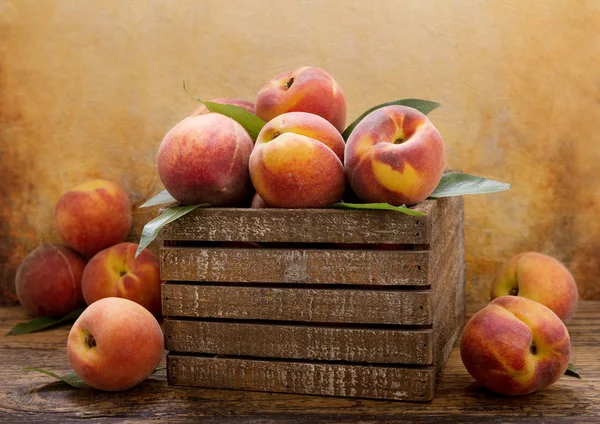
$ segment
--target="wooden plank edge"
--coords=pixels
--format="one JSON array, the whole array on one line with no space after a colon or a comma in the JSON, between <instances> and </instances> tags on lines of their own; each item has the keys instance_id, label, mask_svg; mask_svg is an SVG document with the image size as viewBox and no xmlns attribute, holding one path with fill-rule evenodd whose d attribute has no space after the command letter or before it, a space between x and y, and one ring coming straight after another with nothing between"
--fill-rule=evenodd
<instances>
[{"instance_id":1,"label":"wooden plank edge","mask_svg":"<svg viewBox=\"0 0 600 424\"><path fill-rule=\"evenodd\" d=\"M290 362L259 359L212 357L196 355L183 355L170 352L167 356L167 377L169 385L191 386L212 388L332 396L428 402L434 398L436 380L433 367L416 368L352 365L317 362L296 361Z\"/></svg>"}]
</instances>

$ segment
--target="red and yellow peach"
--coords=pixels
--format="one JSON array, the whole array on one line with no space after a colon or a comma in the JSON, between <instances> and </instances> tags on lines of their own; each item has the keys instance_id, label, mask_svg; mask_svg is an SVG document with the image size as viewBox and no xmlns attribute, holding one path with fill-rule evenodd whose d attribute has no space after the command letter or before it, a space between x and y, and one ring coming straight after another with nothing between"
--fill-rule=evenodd
<instances>
[{"instance_id":1,"label":"red and yellow peach","mask_svg":"<svg viewBox=\"0 0 600 424\"><path fill-rule=\"evenodd\" d=\"M161 283L158 256L145 248L136 259L135 255L139 244L131 243L120 243L97 253L88 263L83 272L81 285L84 298L88 305L107 297L118 297L131 300L143 306L155 315L159 315L161 311Z\"/></svg>"},{"instance_id":2,"label":"red and yellow peach","mask_svg":"<svg viewBox=\"0 0 600 424\"><path fill-rule=\"evenodd\" d=\"M59 199L55 208L55 217L57 229L61 237L67 245L88 258L105 248L125 240L131 227L132 219L132 207L128 195L120 186L113 182L105 180L94 180L83 183L64 193Z\"/></svg>"},{"instance_id":3,"label":"red and yellow peach","mask_svg":"<svg viewBox=\"0 0 600 424\"><path fill-rule=\"evenodd\" d=\"M346 101L342 90L338 83L325 71L321 68L304 66L292 72L281 73L265 84L260 90L256 98L255 111L257 116L267 122L279 115L289 112L306 112L318 115L330 122L339 132L343 132L346 121Z\"/></svg>"},{"instance_id":4,"label":"red and yellow peach","mask_svg":"<svg viewBox=\"0 0 600 424\"><path fill-rule=\"evenodd\" d=\"M511 296L503 296L494 300L473 316L465 326L460 345L461 358L467 370L475 380L490 391L511 396L523 395L540 390L556 382L566 370L570 356L570 339L566 327L557 315L548 308L537 302L523 297Z\"/></svg>"},{"instance_id":5,"label":"red and yellow peach","mask_svg":"<svg viewBox=\"0 0 600 424\"><path fill-rule=\"evenodd\" d=\"M84 305L84 299L82 294L81 283L85 262L79 255L66 246L54 244L42 244L30 253L22 262L17 271L15 282L17 296L21 304L27 313L34 316L45 316L54 317L63 316Z\"/></svg>"},{"instance_id":6,"label":"red and yellow peach","mask_svg":"<svg viewBox=\"0 0 600 424\"><path fill-rule=\"evenodd\" d=\"M416 109L404 106L393 105L377 109L368 115L354 128L347 141L345 151L345 168L347 177L354 193L364 202L383 202L398 206L404 204L410 206L423 201L433 192L442 177L445 159L443 141L438 131L427 117Z\"/></svg>"}]
</instances>

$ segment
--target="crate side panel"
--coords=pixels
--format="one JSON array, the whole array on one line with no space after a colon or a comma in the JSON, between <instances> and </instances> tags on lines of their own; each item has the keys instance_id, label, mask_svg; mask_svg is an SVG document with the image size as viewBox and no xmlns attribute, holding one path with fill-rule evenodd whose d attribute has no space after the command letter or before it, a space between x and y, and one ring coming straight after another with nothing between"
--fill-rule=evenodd
<instances>
[{"instance_id":1,"label":"crate side panel","mask_svg":"<svg viewBox=\"0 0 600 424\"><path fill-rule=\"evenodd\" d=\"M318 209L249 209L227 208L199 208L162 228L159 237L165 240L243 241L259 242L332 243L392 243L429 244L429 216L437 207L438 200L427 200L414 208L428 215L417 217L391 211Z\"/></svg>"},{"instance_id":2,"label":"crate side panel","mask_svg":"<svg viewBox=\"0 0 600 424\"><path fill-rule=\"evenodd\" d=\"M428 365L433 363L433 341L432 330L407 330L321 326L292 325L256 323L245 323L193 320L180 320L169 318L164 321L165 349L176 352L292 359L303 359L356 362L413 364Z\"/></svg>"},{"instance_id":3,"label":"crate side panel","mask_svg":"<svg viewBox=\"0 0 600 424\"><path fill-rule=\"evenodd\" d=\"M431 367L421 369L415 368L390 367L298 362L285 362L228 358L215 358L169 354L167 358L168 382L173 385L206 387L211 388L260 391L317 395L369 398L412 401L431 401L434 393L434 375Z\"/></svg>"},{"instance_id":4,"label":"crate side panel","mask_svg":"<svg viewBox=\"0 0 600 424\"><path fill-rule=\"evenodd\" d=\"M396 251L374 250L277 249L163 247L160 251L161 276L163 280L178 281L257 283L348 284L361 285L428 286L428 267L429 255L428 251Z\"/></svg>"},{"instance_id":5,"label":"crate side panel","mask_svg":"<svg viewBox=\"0 0 600 424\"><path fill-rule=\"evenodd\" d=\"M336 323L415 325L431 325L433 316L431 305L431 290L413 290L399 291L331 289L248 287L232 286L178 284L166 283L162 285L163 315L171 317L242 319Z\"/></svg>"}]
</instances>

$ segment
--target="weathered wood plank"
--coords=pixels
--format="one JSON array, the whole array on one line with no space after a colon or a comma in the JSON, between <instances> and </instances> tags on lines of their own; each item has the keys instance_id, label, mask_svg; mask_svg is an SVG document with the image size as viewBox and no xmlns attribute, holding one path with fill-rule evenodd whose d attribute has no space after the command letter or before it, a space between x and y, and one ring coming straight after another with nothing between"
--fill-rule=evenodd
<instances>
[{"instance_id":1,"label":"weathered wood plank","mask_svg":"<svg viewBox=\"0 0 600 424\"><path fill-rule=\"evenodd\" d=\"M202 353L220 355L248 356L266 358L279 358L378 363L392 363L428 365L433 363L432 345L433 341L432 330L409 330L315 326L308 326L256 323L245 323L193 320L180 320L168 318L164 320L165 348L171 351L189 353Z\"/></svg>"},{"instance_id":2,"label":"weathered wood plank","mask_svg":"<svg viewBox=\"0 0 600 424\"><path fill-rule=\"evenodd\" d=\"M291 249L271 249L162 247L160 251L161 276L163 280L178 281L232 282L249 283L288 283L321 284L328 283L368 285L421 286L428 286L428 268L429 251L348 250L310 249L305 250Z\"/></svg>"},{"instance_id":3,"label":"weathered wood plank","mask_svg":"<svg viewBox=\"0 0 600 424\"><path fill-rule=\"evenodd\" d=\"M409 325L432 325L431 290L383 291L338 289L281 288L225 286L181 284L166 283L162 285L163 315L171 317L186 317L265 320L292 321L330 323L359 323Z\"/></svg>"},{"instance_id":4,"label":"weathered wood plank","mask_svg":"<svg viewBox=\"0 0 600 424\"><path fill-rule=\"evenodd\" d=\"M171 353L167 356L168 377L169 385L191 385L216 388L321 395L419 401L430 401L434 394L434 376L433 367L415 368L364 366L337 364L271 361L193 356L184 356Z\"/></svg>"},{"instance_id":5,"label":"weathered wood plank","mask_svg":"<svg viewBox=\"0 0 600 424\"><path fill-rule=\"evenodd\" d=\"M399 243L429 244L430 240L430 216L415 217L392 211L318 209L249 209L227 208L199 208L163 228L158 236L165 240L214 241L290 242L299 243ZM439 202L444 200L427 200L413 208L429 215L435 211Z\"/></svg>"}]
</instances>

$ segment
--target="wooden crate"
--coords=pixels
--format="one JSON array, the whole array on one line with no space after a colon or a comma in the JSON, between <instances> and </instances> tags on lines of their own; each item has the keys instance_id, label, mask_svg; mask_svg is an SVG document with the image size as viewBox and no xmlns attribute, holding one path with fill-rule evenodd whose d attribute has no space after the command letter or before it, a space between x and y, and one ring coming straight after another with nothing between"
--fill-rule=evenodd
<instances>
[{"instance_id":1,"label":"wooden crate","mask_svg":"<svg viewBox=\"0 0 600 424\"><path fill-rule=\"evenodd\" d=\"M161 233L164 243L160 255L162 277L165 281L162 294L166 348L170 351L167 357L167 376L170 384L216 388L419 401L428 401L433 398L440 373L465 320L463 205L462 197L426 201L414 208L427 213L422 217L414 217L395 212L353 210L199 209L165 227ZM239 242L256 242L262 245L259 249ZM381 244L395 244L394 249L382 248Z\"/></svg>"}]
</instances>

